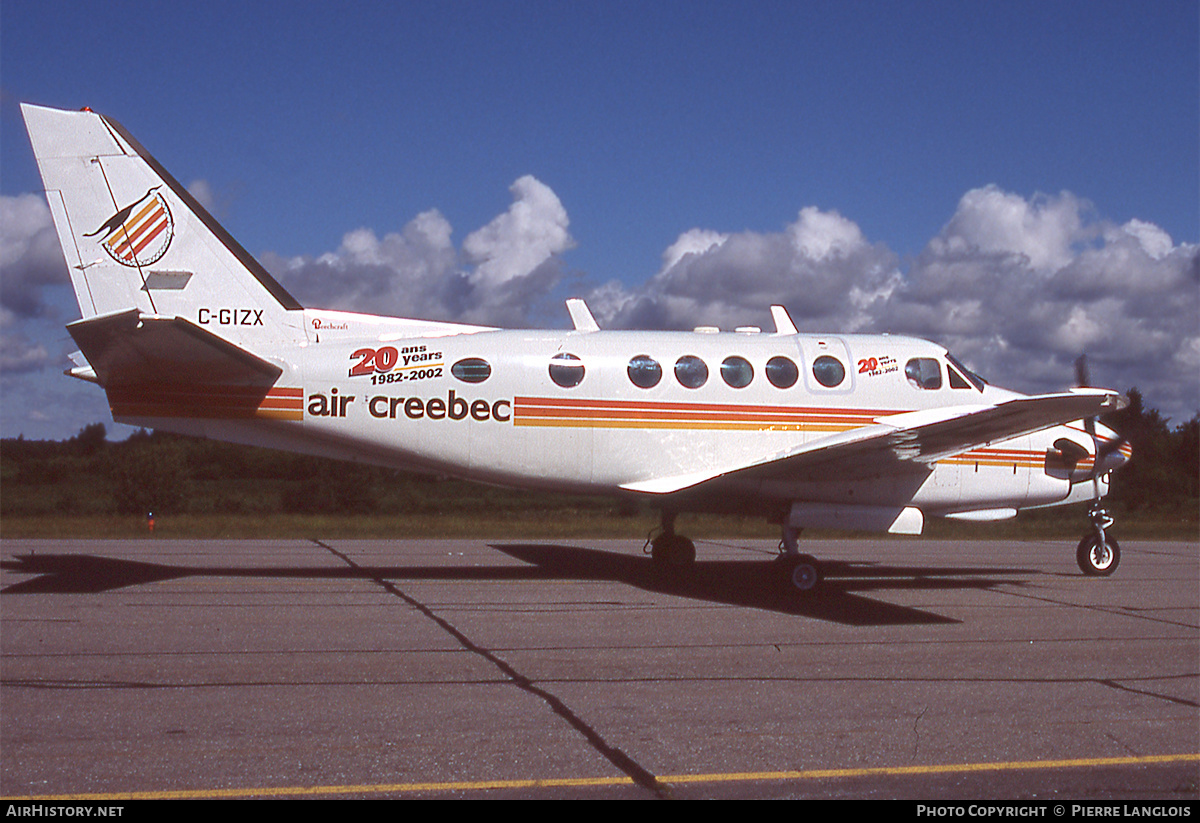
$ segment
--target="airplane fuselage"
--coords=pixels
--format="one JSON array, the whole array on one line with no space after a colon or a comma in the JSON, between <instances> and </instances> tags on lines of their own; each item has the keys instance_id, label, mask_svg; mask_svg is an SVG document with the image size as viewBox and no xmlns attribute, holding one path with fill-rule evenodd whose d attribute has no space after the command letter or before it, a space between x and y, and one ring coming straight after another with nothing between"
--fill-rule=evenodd
<instances>
[{"instance_id":1,"label":"airplane fuselage","mask_svg":"<svg viewBox=\"0 0 1200 823\"><path fill-rule=\"evenodd\" d=\"M269 359L284 370L274 387L255 407L211 404L209 416L196 418L196 408L113 404L114 417L123 422L533 489L608 494L652 492L657 478L685 478L664 495L716 509L773 511L794 501L844 506L916 507L926 514L992 519L1010 516L1019 508L1073 501L1070 473L1057 463L1054 442L1065 437L1089 450L1092 440L1078 423L988 444L900 473L813 472L779 479L720 477L754 461L789 452L800 445L910 412L997 404L1020 395L981 382L930 342L903 336L780 334L748 330L729 332L532 331L429 326L430 334L371 315L303 310L304 341L272 352ZM694 502L686 478L716 478ZM197 324L217 316L202 309Z\"/></svg>"}]
</instances>

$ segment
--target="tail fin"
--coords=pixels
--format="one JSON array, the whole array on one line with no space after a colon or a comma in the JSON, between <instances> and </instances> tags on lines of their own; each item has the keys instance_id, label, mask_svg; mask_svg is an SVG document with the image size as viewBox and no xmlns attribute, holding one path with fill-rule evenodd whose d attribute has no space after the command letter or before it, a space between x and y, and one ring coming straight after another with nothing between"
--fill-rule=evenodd
<instances>
[{"instance_id":1,"label":"tail fin","mask_svg":"<svg viewBox=\"0 0 1200 823\"><path fill-rule=\"evenodd\" d=\"M182 319L253 351L265 352L275 344L302 341L304 333L299 303L117 122L89 111L71 112L21 104L24 117L83 319L136 310L143 315Z\"/></svg>"}]
</instances>

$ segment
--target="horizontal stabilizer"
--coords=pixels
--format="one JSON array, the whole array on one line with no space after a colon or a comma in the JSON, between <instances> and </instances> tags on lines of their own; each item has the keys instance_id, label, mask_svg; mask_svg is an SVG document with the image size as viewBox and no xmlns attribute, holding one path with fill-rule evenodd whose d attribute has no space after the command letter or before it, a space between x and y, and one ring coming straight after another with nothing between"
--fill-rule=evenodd
<instances>
[{"instance_id":1,"label":"horizontal stabilizer","mask_svg":"<svg viewBox=\"0 0 1200 823\"><path fill-rule=\"evenodd\" d=\"M90 365L99 383L106 388L142 384L195 384L257 386L270 386L282 375L282 369L180 317L163 317L144 315L136 309L89 318L69 324L67 328Z\"/></svg>"}]
</instances>

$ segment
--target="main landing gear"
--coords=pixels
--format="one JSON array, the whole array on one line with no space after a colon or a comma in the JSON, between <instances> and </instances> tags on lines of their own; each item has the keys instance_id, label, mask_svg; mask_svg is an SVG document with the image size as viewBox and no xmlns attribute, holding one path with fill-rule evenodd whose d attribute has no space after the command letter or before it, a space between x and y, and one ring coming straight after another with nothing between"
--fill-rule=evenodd
<instances>
[{"instance_id":1,"label":"main landing gear","mask_svg":"<svg viewBox=\"0 0 1200 823\"><path fill-rule=\"evenodd\" d=\"M777 578L785 591L793 594L808 595L818 591L822 578L820 566L814 556L798 553L799 528L784 526L779 556L776 562ZM696 560L695 544L688 538L676 533L674 528L676 513L665 510L662 514L661 532L647 541L644 548L648 550L655 567L662 571L683 569L691 566Z\"/></svg>"},{"instance_id":2,"label":"main landing gear","mask_svg":"<svg viewBox=\"0 0 1200 823\"><path fill-rule=\"evenodd\" d=\"M788 592L804 595L812 594L818 590L822 579L821 570L817 560L812 556L800 553L798 549L799 528L783 525L780 547L780 555L778 561L780 581Z\"/></svg>"},{"instance_id":3,"label":"main landing gear","mask_svg":"<svg viewBox=\"0 0 1200 823\"><path fill-rule=\"evenodd\" d=\"M663 510L662 515L662 531L647 542L651 557L656 566L662 569L692 566L696 558L695 544L688 538L675 532L674 527L676 513Z\"/></svg>"},{"instance_id":4,"label":"main landing gear","mask_svg":"<svg viewBox=\"0 0 1200 823\"><path fill-rule=\"evenodd\" d=\"M1094 576L1110 576L1117 568L1120 561L1120 550L1117 541L1108 535L1106 530L1113 525L1114 519L1104 507L1100 499L1095 499L1089 508L1088 516L1093 530L1086 534L1078 545L1076 558L1079 566L1085 575Z\"/></svg>"}]
</instances>

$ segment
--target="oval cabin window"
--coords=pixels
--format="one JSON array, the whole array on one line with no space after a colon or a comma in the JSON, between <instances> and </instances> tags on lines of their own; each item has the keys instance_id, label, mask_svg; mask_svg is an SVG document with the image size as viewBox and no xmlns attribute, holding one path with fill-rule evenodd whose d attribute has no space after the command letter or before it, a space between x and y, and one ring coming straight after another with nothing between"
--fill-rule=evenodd
<instances>
[{"instance_id":1,"label":"oval cabin window","mask_svg":"<svg viewBox=\"0 0 1200 823\"><path fill-rule=\"evenodd\" d=\"M781 356L776 356L767 361L765 371L768 381L777 388L782 389L790 388L797 382L799 375L798 367L791 359Z\"/></svg>"},{"instance_id":2,"label":"oval cabin window","mask_svg":"<svg viewBox=\"0 0 1200 823\"><path fill-rule=\"evenodd\" d=\"M725 383L734 388L743 388L749 385L753 379L753 368L747 360L739 356L729 356L721 364L721 375Z\"/></svg>"},{"instance_id":3,"label":"oval cabin window","mask_svg":"<svg viewBox=\"0 0 1200 823\"><path fill-rule=\"evenodd\" d=\"M844 365L837 359L831 356L824 355L817 358L813 364L813 374L818 383L825 387L832 388L842 384L846 374Z\"/></svg>"},{"instance_id":4,"label":"oval cabin window","mask_svg":"<svg viewBox=\"0 0 1200 823\"><path fill-rule=\"evenodd\" d=\"M491 368L488 362L480 358L466 358L453 364L450 371L454 377L466 383L482 383L490 377Z\"/></svg>"},{"instance_id":5,"label":"oval cabin window","mask_svg":"<svg viewBox=\"0 0 1200 823\"><path fill-rule=\"evenodd\" d=\"M703 386L708 378L708 369L703 360L698 357L689 354L679 358L674 369L676 378L680 384L685 387L694 389Z\"/></svg>"},{"instance_id":6,"label":"oval cabin window","mask_svg":"<svg viewBox=\"0 0 1200 823\"><path fill-rule=\"evenodd\" d=\"M572 354L563 353L555 355L551 360L549 367L549 375L553 382L562 388L571 388L580 384L585 377L585 368L580 358Z\"/></svg>"},{"instance_id":7,"label":"oval cabin window","mask_svg":"<svg viewBox=\"0 0 1200 823\"><path fill-rule=\"evenodd\" d=\"M659 363L647 355L638 355L630 360L627 370L628 376L631 382L640 388L647 389L654 387L660 382L662 375L662 369Z\"/></svg>"}]
</instances>

